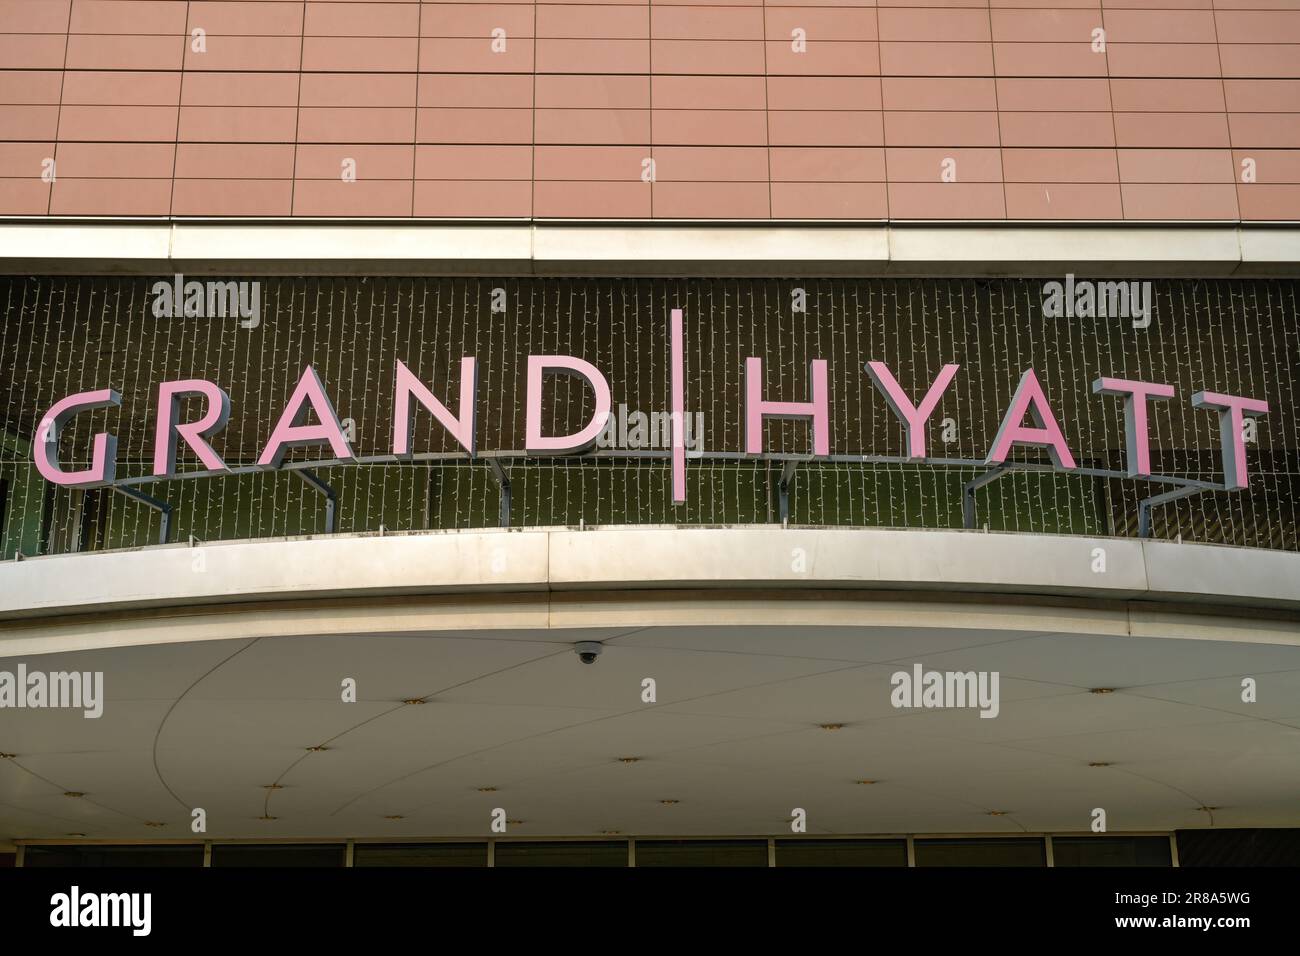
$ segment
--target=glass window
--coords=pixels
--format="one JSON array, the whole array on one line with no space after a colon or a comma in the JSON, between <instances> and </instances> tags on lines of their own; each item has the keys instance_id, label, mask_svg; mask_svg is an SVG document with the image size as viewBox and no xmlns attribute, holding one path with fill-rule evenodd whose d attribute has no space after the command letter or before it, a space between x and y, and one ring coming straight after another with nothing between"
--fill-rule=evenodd
<instances>
[{"instance_id":1,"label":"glass window","mask_svg":"<svg viewBox=\"0 0 1300 956\"><path fill-rule=\"evenodd\" d=\"M134 846L60 845L56 846L26 846L24 853L24 867L202 867L204 852L203 845L140 845Z\"/></svg>"},{"instance_id":2,"label":"glass window","mask_svg":"<svg viewBox=\"0 0 1300 956\"><path fill-rule=\"evenodd\" d=\"M346 861L346 847L341 844L309 844L287 845L255 844L217 844L212 847L211 867L343 867Z\"/></svg>"},{"instance_id":3,"label":"glass window","mask_svg":"<svg viewBox=\"0 0 1300 956\"><path fill-rule=\"evenodd\" d=\"M675 867L701 867L710 866L733 867L764 867L768 866L766 841L723 840L669 840L643 841L637 840L636 845L636 867L670 866Z\"/></svg>"},{"instance_id":4,"label":"glass window","mask_svg":"<svg viewBox=\"0 0 1300 956\"><path fill-rule=\"evenodd\" d=\"M487 867L487 843L381 844L367 844L359 843L354 845L353 867Z\"/></svg>"},{"instance_id":5,"label":"glass window","mask_svg":"<svg viewBox=\"0 0 1300 956\"><path fill-rule=\"evenodd\" d=\"M954 839L917 840L914 845L916 866L945 866L949 867L972 866L1046 866L1045 841L1037 838L968 838Z\"/></svg>"},{"instance_id":6,"label":"glass window","mask_svg":"<svg viewBox=\"0 0 1300 956\"><path fill-rule=\"evenodd\" d=\"M776 867L867 867L881 866L907 867L906 840L780 840L776 841Z\"/></svg>"},{"instance_id":7,"label":"glass window","mask_svg":"<svg viewBox=\"0 0 1300 956\"><path fill-rule=\"evenodd\" d=\"M494 862L495 867L514 867L527 866L550 867L568 866L577 867L626 867L628 862L628 846L626 841L601 841L597 842L559 841L553 842L525 842L507 843L499 842L495 845Z\"/></svg>"},{"instance_id":8,"label":"glass window","mask_svg":"<svg viewBox=\"0 0 1300 956\"><path fill-rule=\"evenodd\" d=\"M1169 867L1172 863L1169 838L1162 836L1099 836L1095 837L1053 837L1053 864L1058 867L1083 866L1146 866Z\"/></svg>"},{"instance_id":9,"label":"glass window","mask_svg":"<svg viewBox=\"0 0 1300 956\"><path fill-rule=\"evenodd\" d=\"M1219 829L1177 830L1179 860L1182 867L1211 866L1300 866L1300 828L1252 829Z\"/></svg>"}]
</instances>

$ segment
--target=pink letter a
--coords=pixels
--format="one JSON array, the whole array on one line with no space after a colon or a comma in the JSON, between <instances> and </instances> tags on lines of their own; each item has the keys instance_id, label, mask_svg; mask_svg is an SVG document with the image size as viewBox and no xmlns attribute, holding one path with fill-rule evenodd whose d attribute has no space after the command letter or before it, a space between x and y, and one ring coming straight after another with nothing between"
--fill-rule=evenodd
<instances>
[{"instance_id":1,"label":"pink letter a","mask_svg":"<svg viewBox=\"0 0 1300 956\"><path fill-rule=\"evenodd\" d=\"M1046 448L1055 465L1060 468L1072 469L1076 467L1075 461L1052 414L1045 395L1034 371L1031 367L1023 373L986 461L991 464L1004 462L1012 445L1017 443ZM1035 427L1022 425L1027 411L1035 422Z\"/></svg>"},{"instance_id":2,"label":"pink letter a","mask_svg":"<svg viewBox=\"0 0 1300 956\"><path fill-rule=\"evenodd\" d=\"M288 449L298 447L306 447L328 442L337 459L350 459L354 456L343 434L342 427L317 375L311 365L307 365L258 462L259 467L279 468ZM321 422L316 425L305 424L309 411L314 411Z\"/></svg>"}]
</instances>

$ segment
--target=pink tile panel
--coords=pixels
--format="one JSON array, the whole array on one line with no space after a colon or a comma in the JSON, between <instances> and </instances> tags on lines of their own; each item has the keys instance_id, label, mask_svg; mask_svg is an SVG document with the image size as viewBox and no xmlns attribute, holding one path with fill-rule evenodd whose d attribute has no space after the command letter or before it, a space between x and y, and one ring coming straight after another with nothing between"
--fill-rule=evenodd
<instances>
[{"instance_id":1,"label":"pink tile panel","mask_svg":"<svg viewBox=\"0 0 1300 956\"><path fill-rule=\"evenodd\" d=\"M813 219L1300 219L1300 11L1291 0L654 0L0 0L0 215ZM40 179L45 159L55 162L55 182Z\"/></svg>"}]
</instances>

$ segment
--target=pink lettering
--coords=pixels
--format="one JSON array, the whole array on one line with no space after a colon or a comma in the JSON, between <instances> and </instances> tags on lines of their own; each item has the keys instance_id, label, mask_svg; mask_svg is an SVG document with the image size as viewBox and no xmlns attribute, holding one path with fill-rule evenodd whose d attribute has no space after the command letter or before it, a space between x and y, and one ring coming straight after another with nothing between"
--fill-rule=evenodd
<instances>
[{"instance_id":1,"label":"pink lettering","mask_svg":"<svg viewBox=\"0 0 1300 956\"><path fill-rule=\"evenodd\" d=\"M993 464L1004 462L1012 446L1018 444L1046 448L1054 464L1060 468L1073 469L1077 465L1052 414L1045 395L1034 371L1031 367L1023 373L985 463ZM1034 426L1026 426L1022 423L1027 412L1034 421Z\"/></svg>"},{"instance_id":2,"label":"pink lettering","mask_svg":"<svg viewBox=\"0 0 1300 956\"><path fill-rule=\"evenodd\" d=\"M527 366L526 419L526 451L530 454L549 454L556 455L579 454L588 450L595 444L606 424L611 410L611 395L607 380L592 364L572 356L530 356ZM542 436L542 379L547 372L575 376L585 379L592 388L595 398L595 407L592 418L584 428L568 436Z\"/></svg>"},{"instance_id":3,"label":"pink lettering","mask_svg":"<svg viewBox=\"0 0 1300 956\"><path fill-rule=\"evenodd\" d=\"M97 433L93 438L91 464L88 468L77 471L63 471L58 462L58 445L60 436L65 426L73 417L81 412L121 405L121 394L111 389L102 389L71 395L59 401L46 412L42 419L33 443L34 462L39 472L46 480L63 487L86 489L112 484L115 473L117 438L106 433Z\"/></svg>"},{"instance_id":4,"label":"pink lettering","mask_svg":"<svg viewBox=\"0 0 1300 956\"><path fill-rule=\"evenodd\" d=\"M912 459L925 459L927 450L925 428L927 422L959 368L959 364L945 364L919 406L914 406L884 362L872 361L867 364L867 371L877 389L881 391L890 407L903 424L908 448L908 457Z\"/></svg>"},{"instance_id":5,"label":"pink lettering","mask_svg":"<svg viewBox=\"0 0 1300 956\"><path fill-rule=\"evenodd\" d=\"M829 401L827 361L814 359L810 364L810 380L812 384L812 400L807 402L766 401L762 397L762 359L750 356L745 363L745 446L747 454L760 454L763 448L762 427L764 418L808 420L812 423L814 455L825 456L829 454Z\"/></svg>"},{"instance_id":6,"label":"pink lettering","mask_svg":"<svg viewBox=\"0 0 1300 956\"><path fill-rule=\"evenodd\" d=\"M225 470L225 465L207 440L226 426L230 413L230 401L228 395L216 384L206 380L190 379L165 382L159 385L153 475L158 476L170 476L176 474L177 437L184 441L209 471ZM195 423L178 423L181 398L200 395L206 399L207 408L202 418Z\"/></svg>"},{"instance_id":7,"label":"pink lettering","mask_svg":"<svg viewBox=\"0 0 1300 956\"><path fill-rule=\"evenodd\" d=\"M1134 477L1149 477L1151 473L1148 426L1148 401L1152 399L1167 399L1173 397L1175 390L1173 386L1122 379L1102 377L1092 382L1092 393L1125 397L1124 409L1126 434L1127 473Z\"/></svg>"},{"instance_id":8,"label":"pink lettering","mask_svg":"<svg viewBox=\"0 0 1300 956\"><path fill-rule=\"evenodd\" d=\"M1226 489L1235 490L1247 487L1248 481L1247 464L1243 432L1244 418L1265 415L1269 409L1266 401L1206 391L1200 391L1193 395L1191 401L1193 407L1218 410L1220 422L1220 440Z\"/></svg>"},{"instance_id":9,"label":"pink lettering","mask_svg":"<svg viewBox=\"0 0 1300 956\"><path fill-rule=\"evenodd\" d=\"M308 365L302 375L264 450L258 460L258 466L274 468L279 467L289 449L328 443L337 459L350 459L354 456L343 434L342 427L317 375L312 366ZM307 424L308 414L313 411L319 419L319 424L313 425Z\"/></svg>"},{"instance_id":10,"label":"pink lettering","mask_svg":"<svg viewBox=\"0 0 1300 956\"><path fill-rule=\"evenodd\" d=\"M461 364L460 401L460 418L454 416L408 368L402 361L397 360L394 408L393 439L393 454L400 456L408 455L412 439L411 402L413 398L434 415L435 419L473 456L475 449L475 399L477 380L476 359L463 356Z\"/></svg>"}]
</instances>

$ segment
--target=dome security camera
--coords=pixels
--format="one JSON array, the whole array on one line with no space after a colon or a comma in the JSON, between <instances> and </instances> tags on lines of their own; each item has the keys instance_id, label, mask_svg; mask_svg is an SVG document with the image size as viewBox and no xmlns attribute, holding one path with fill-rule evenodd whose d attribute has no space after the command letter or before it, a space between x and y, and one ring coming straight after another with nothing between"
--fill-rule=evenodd
<instances>
[{"instance_id":1,"label":"dome security camera","mask_svg":"<svg viewBox=\"0 0 1300 956\"><path fill-rule=\"evenodd\" d=\"M578 655L580 660L585 664L593 664L603 649L603 644L595 641L583 641L575 643L575 651Z\"/></svg>"}]
</instances>

